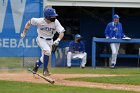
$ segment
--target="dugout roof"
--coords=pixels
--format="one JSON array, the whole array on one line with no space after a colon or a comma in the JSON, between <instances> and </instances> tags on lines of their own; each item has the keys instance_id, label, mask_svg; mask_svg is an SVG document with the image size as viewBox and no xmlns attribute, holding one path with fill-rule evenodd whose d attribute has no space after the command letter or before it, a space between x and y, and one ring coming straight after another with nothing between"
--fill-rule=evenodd
<instances>
[{"instance_id":1,"label":"dugout roof","mask_svg":"<svg viewBox=\"0 0 140 93\"><path fill-rule=\"evenodd\" d=\"M140 8L140 0L44 0L44 6L47 6L45 5L50 6L82 6L97 7L129 7L136 8Z\"/></svg>"}]
</instances>

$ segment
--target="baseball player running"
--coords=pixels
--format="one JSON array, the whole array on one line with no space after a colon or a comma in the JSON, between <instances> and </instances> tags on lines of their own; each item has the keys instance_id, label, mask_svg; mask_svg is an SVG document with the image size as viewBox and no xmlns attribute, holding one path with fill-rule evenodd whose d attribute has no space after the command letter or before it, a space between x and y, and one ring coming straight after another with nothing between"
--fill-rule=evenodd
<instances>
[{"instance_id":1,"label":"baseball player running","mask_svg":"<svg viewBox=\"0 0 140 93\"><path fill-rule=\"evenodd\" d=\"M75 36L75 40L70 42L69 46L69 50L67 56L67 67L70 68L71 68L71 60L74 59L82 59L82 62L80 67L83 68L84 68L86 63L87 57L87 53L85 51L85 46L84 42L81 41L81 35L77 34Z\"/></svg>"},{"instance_id":2,"label":"baseball player running","mask_svg":"<svg viewBox=\"0 0 140 93\"><path fill-rule=\"evenodd\" d=\"M20 38L24 38L28 29L29 29L30 25L37 26L37 31L38 35L36 39L36 41L39 47L40 47L42 51L42 55L38 61L36 63L34 68L33 69L34 75L38 70L38 69L42 64L44 65L43 68L43 75L46 76L50 75L50 74L47 67L48 65L49 57L51 54L51 48L53 44L58 45L61 39L63 38L65 29L62 26L56 18L59 15L57 14L56 13L55 9L51 8L45 8L44 11L44 18L33 18L27 22L23 31L20 36L22 37ZM56 32L60 33L59 34L59 36L53 43L53 37Z\"/></svg>"},{"instance_id":3,"label":"baseball player running","mask_svg":"<svg viewBox=\"0 0 140 93\"><path fill-rule=\"evenodd\" d=\"M124 35L122 27L122 25L119 21L119 17L120 18L116 13L113 17L113 22L110 22L107 26L105 30L105 35L106 39L110 39L108 38L115 39L122 39L120 38L125 39L131 39L128 37L125 36L127 35ZM111 63L110 67L113 68L114 68L116 64L117 56L120 45L120 43L111 43L110 45L112 52Z\"/></svg>"}]
</instances>

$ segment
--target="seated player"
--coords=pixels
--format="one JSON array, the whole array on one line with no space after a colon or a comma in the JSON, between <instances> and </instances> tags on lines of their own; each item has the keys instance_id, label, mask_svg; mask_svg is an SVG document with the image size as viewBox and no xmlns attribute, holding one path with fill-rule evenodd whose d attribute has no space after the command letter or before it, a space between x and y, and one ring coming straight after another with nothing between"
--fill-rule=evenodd
<instances>
[{"instance_id":1,"label":"seated player","mask_svg":"<svg viewBox=\"0 0 140 93\"><path fill-rule=\"evenodd\" d=\"M84 42L81 41L81 35L77 34L75 36L75 40L71 41L69 45L69 50L67 56L67 67L70 68L71 68L71 60L74 59L82 59L81 65L80 66L81 68L85 68L86 61L87 59L87 53L85 51L85 46Z\"/></svg>"}]
</instances>

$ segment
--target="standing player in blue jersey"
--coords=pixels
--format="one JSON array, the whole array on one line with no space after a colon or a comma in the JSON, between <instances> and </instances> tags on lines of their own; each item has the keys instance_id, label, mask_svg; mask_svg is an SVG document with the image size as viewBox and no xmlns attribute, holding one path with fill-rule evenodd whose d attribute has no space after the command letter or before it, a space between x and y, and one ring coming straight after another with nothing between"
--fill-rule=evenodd
<instances>
[{"instance_id":1,"label":"standing player in blue jersey","mask_svg":"<svg viewBox=\"0 0 140 93\"><path fill-rule=\"evenodd\" d=\"M119 21L119 17L120 18L116 13L113 17L113 22L110 22L107 26L105 30L105 35L106 39L110 39L108 38L113 39L129 39L131 38L127 37L126 36L123 32L122 25ZM113 68L114 68L116 64L117 56L120 45L120 43L111 43L110 45L112 52L111 63L110 67Z\"/></svg>"},{"instance_id":2,"label":"standing player in blue jersey","mask_svg":"<svg viewBox=\"0 0 140 93\"><path fill-rule=\"evenodd\" d=\"M81 35L77 34L75 36L75 40L71 41L69 45L69 50L67 56L67 67L70 68L71 68L71 60L74 59L82 59L81 65L79 66L82 68L84 68L86 63L87 57L87 53L85 51L85 45L83 41L81 41Z\"/></svg>"}]
</instances>

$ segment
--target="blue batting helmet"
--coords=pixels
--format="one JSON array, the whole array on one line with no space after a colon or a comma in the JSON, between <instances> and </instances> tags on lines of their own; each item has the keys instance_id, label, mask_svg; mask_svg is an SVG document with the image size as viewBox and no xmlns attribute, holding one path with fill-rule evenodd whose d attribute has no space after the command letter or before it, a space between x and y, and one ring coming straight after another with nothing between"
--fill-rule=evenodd
<instances>
[{"instance_id":1,"label":"blue batting helmet","mask_svg":"<svg viewBox=\"0 0 140 93\"><path fill-rule=\"evenodd\" d=\"M58 13L57 15L55 9L51 8L45 8L44 11L44 15L45 19L47 17L53 17L58 16Z\"/></svg>"},{"instance_id":2,"label":"blue batting helmet","mask_svg":"<svg viewBox=\"0 0 140 93\"><path fill-rule=\"evenodd\" d=\"M81 35L80 34L76 34L75 37L76 38L81 38Z\"/></svg>"},{"instance_id":3,"label":"blue batting helmet","mask_svg":"<svg viewBox=\"0 0 140 93\"><path fill-rule=\"evenodd\" d=\"M118 20L120 18L119 15L115 14L113 17L113 19L117 18Z\"/></svg>"}]
</instances>

